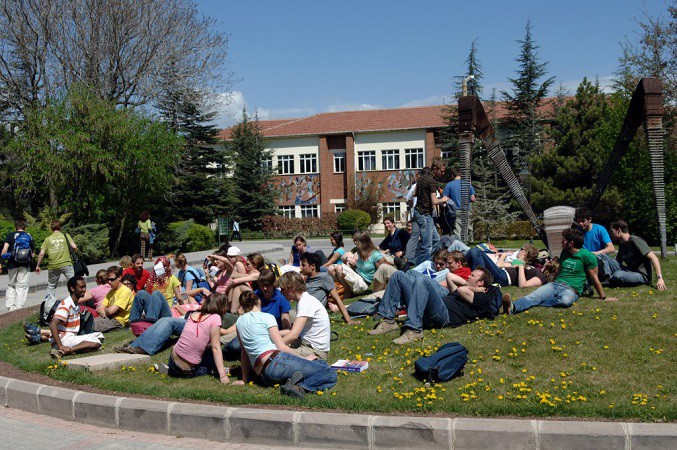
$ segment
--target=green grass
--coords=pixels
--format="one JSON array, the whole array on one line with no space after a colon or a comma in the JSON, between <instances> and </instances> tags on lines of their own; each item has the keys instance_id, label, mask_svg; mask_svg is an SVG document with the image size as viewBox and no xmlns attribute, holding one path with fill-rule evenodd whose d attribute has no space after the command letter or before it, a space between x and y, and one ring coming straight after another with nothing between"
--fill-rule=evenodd
<instances>
[{"instance_id":1,"label":"green grass","mask_svg":"<svg viewBox=\"0 0 677 450\"><path fill-rule=\"evenodd\" d=\"M466 325L460 328L426 331L424 340L402 347L390 343L396 335L367 336L374 321L367 319L357 326L346 326L337 315L332 316L332 327L341 337L332 344L329 363L341 358L370 359L370 368L362 374L341 373L336 387L320 395L308 395L302 403L280 395L278 390L254 385L241 387L220 385L214 377L203 377L191 380L171 379L149 370L152 364L97 373L70 371L49 358L47 345L27 346L19 323L0 330L0 341L5 346L0 358L26 370L45 374L52 378L115 391L150 395L164 398L209 401L220 404L268 404L354 412L411 413L475 416L569 417L656 422L675 421L677 410L674 399L676 385L674 373L677 330L673 325L674 305L677 294L677 259L662 262L669 292L659 292L656 288L610 289L607 295L620 297L616 304L583 297L570 309L535 308L520 315ZM441 344L457 340L469 348L469 360L464 376L442 384L428 386L413 377L413 365L418 356L430 354ZM112 352L112 347L131 340L130 331L108 333L103 352ZM152 357L152 362L166 362L169 350ZM518 288L505 289L515 297L521 293Z\"/></svg>"}]
</instances>

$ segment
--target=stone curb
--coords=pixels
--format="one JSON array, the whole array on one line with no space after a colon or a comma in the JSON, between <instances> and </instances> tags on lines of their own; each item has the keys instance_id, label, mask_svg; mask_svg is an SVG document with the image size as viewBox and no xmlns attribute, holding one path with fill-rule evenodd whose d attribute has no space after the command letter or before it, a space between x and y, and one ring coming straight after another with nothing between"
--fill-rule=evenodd
<instances>
[{"instance_id":1,"label":"stone curb","mask_svg":"<svg viewBox=\"0 0 677 450\"><path fill-rule=\"evenodd\" d=\"M653 448L677 448L677 423L659 424L637 423L529 420L521 419L435 418L256 409L243 407L226 407L102 395L0 377L0 402L6 406L26 411L105 427L231 442L244 442L252 444L375 449L379 448L508 449L549 449L553 448L590 449L606 448L623 450Z\"/></svg>"}]
</instances>

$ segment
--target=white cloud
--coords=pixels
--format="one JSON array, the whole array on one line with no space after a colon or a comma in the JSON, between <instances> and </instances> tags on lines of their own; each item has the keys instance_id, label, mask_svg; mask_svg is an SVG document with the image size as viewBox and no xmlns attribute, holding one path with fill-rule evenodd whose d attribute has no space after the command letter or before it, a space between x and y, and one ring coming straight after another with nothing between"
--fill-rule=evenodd
<instances>
[{"instance_id":1,"label":"white cloud","mask_svg":"<svg viewBox=\"0 0 677 450\"><path fill-rule=\"evenodd\" d=\"M449 96L443 96L437 95L439 96L430 96L422 99L418 99L407 102L401 105L401 107L405 107L430 106L439 105L450 102Z\"/></svg>"},{"instance_id":2,"label":"white cloud","mask_svg":"<svg viewBox=\"0 0 677 450\"><path fill-rule=\"evenodd\" d=\"M302 108L270 108L256 107L255 112L260 120L266 120L290 118L294 118L303 117L315 114L315 109L310 107Z\"/></svg>"},{"instance_id":3,"label":"white cloud","mask_svg":"<svg viewBox=\"0 0 677 450\"><path fill-rule=\"evenodd\" d=\"M346 103L344 104L334 104L330 105L326 108L326 112L354 111L357 110L371 110L384 108L379 105L373 105L365 103Z\"/></svg>"},{"instance_id":4,"label":"white cloud","mask_svg":"<svg viewBox=\"0 0 677 450\"><path fill-rule=\"evenodd\" d=\"M218 112L218 114L213 123L220 128L226 128L238 122L241 116L243 108L246 107L246 102L241 91L231 91L233 92L228 92L217 94L216 104L215 106Z\"/></svg>"}]
</instances>

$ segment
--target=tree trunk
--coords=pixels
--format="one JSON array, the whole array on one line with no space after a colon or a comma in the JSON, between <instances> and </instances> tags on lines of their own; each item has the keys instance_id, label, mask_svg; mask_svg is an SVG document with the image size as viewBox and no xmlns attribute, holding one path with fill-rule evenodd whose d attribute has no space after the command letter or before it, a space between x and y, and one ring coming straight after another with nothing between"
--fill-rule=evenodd
<instances>
[{"instance_id":1,"label":"tree trunk","mask_svg":"<svg viewBox=\"0 0 677 450\"><path fill-rule=\"evenodd\" d=\"M120 227L118 235L112 250L111 251L111 258L114 258L117 254L118 249L120 245L124 231L127 218L127 213L125 212L120 222Z\"/></svg>"}]
</instances>

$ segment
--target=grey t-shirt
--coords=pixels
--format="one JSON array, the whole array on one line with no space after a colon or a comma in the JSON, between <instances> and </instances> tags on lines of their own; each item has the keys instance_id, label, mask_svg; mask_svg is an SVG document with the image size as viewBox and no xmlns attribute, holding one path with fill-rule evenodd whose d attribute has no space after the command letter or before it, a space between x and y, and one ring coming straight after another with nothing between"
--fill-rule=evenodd
<instances>
[{"instance_id":1,"label":"grey t-shirt","mask_svg":"<svg viewBox=\"0 0 677 450\"><path fill-rule=\"evenodd\" d=\"M319 300L322 305L326 307L329 293L335 286L333 278L328 273L320 272L317 276L308 278L306 282L306 291L312 296Z\"/></svg>"},{"instance_id":2,"label":"grey t-shirt","mask_svg":"<svg viewBox=\"0 0 677 450\"><path fill-rule=\"evenodd\" d=\"M620 243L617 257L617 261L629 271L639 272L650 280L652 276L652 269L650 260L646 256L651 250L647 243L641 238L631 234L629 241L624 243Z\"/></svg>"}]
</instances>

